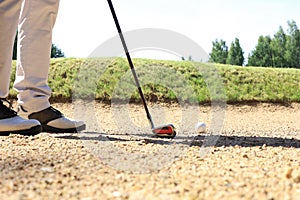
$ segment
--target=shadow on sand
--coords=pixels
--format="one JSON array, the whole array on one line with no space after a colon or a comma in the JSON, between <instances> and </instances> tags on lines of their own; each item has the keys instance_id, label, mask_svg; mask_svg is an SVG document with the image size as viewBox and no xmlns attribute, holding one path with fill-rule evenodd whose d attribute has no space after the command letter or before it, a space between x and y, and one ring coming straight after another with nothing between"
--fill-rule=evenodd
<instances>
[{"instance_id":1,"label":"shadow on sand","mask_svg":"<svg viewBox=\"0 0 300 200\"><path fill-rule=\"evenodd\" d=\"M83 140L90 140L101 141L114 142L112 141L121 142L141 142L145 144L149 144L166 145L177 143L192 146L203 146L203 143L207 148L208 146L221 147L239 146L242 147L258 147L264 145L274 147L296 148L300 148L300 140L292 138L267 137L251 136L223 136L225 135L217 136L209 136L199 135L194 137L190 137L178 136L174 139L164 139L158 138L154 136L149 136L149 134L127 135L126 136L122 135L101 133L94 133L86 133L83 135L75 135L57 136L56 138L66 139ZM217 142L204 142L207 141L213 141L213 140Z\"/></svg>"}]
</instances>

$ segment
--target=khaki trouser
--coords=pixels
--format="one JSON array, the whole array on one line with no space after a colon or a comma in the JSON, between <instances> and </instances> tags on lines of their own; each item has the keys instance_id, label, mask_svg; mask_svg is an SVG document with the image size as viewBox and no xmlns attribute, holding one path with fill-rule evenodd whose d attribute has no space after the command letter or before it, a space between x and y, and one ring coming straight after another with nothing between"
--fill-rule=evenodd
<instances>
[{"instance_id":1,"label":"khaki trouser","mask_svg":"<svg viewBox=\"0 0 300 200\"><path fill-rule=\"evenodd\" d=\"M4 98L8 96L13 46L14 40L17 29L18 29L18 48L17 63L16 78L14 86L18 93L18 102L23 108L31 113L42 110L50 106L49 99L51 95L51 90L48 85L48 76L52 38L52 32L56 18L59 4L59 0L0 0L0 98Z\"/></svg>"}]
</instances>

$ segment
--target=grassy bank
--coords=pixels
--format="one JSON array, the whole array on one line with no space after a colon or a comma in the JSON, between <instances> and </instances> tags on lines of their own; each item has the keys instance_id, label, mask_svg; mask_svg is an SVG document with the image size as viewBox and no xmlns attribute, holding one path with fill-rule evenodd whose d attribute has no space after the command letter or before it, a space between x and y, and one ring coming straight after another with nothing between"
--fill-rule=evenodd
<instances>
[{"instance_id":1,"label":"grassy bank","mask_svg":"<svg viewBox=\"0 0 300 200\"><path fill-rule=\"evenodd\" d=\"M201 103L210 102L211 98L211 92L217 91L219 87L223 87L226 94L226 101L230 103L234 103L254 101L265 102L300 102L300 70L292 69L259 68L255 67L241 67L221 65L214 65L205 63L193 63L185 61L162 61L142 59L134 59L134 63L141 81L142 88L147 99L153 101L176 101L177 99L185 101L196 101ZM52 99L58 101L71 101L73 92L76 91L76 95L83 98L94 97L100 100L110 101L111 98L130 99L133 101L139 101L139 96L133 82L131 73L126 60L121 58L113 59L86 59L65 58L63 59L52 59L49 75L49 84L53 91ZM9 95L15 99L16 93L12 88ZM14 80L15 63L11 79L11 87ZM223 84L213 84L219 81L215 79L220 79ZM218 76L215 76L217 71Z\"/></svg>"}]
</instances>

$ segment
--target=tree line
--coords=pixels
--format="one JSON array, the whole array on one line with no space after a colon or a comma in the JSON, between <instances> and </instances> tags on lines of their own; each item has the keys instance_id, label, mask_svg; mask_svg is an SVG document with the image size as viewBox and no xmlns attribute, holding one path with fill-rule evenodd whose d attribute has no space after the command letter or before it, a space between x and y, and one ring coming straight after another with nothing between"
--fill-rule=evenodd
<instances>
[{"instance_id":1,"label":"tree line","mask_svg":"<svg viewBox=\"0 0 300 200\"><path fill-rule=\"evenodd\" d=\"M258 42L254 49L248 56L248 62L246 66L274 67L279 68L300 68L300 32L295 21L288 21L288 28L286 33L283 29L281 25L278 30L273 37L269 36L261 36L258 38ZM229 50L225 41L221 39L220 40L216 39L216 40L212 42L213 46L211 51L209 61L216 63L243 66L245 63L244 53L240 45L238 37L231 44Z\"/></svg>"}]
</instances>

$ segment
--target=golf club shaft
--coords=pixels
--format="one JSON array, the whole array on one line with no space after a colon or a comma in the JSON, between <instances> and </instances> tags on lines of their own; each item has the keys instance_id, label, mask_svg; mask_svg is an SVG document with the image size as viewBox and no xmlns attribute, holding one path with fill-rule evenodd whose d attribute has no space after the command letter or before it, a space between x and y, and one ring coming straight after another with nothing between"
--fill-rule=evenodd
<instances>
[{"instance_id":1,"label":"golf club shaft","mask_svg":"<svg viewBox=\"0 0 300 200\"><path fill-rule=\"evenodd\" d=\"M134 68L134 64L133 63L127 47L122 31L114 8L111 0L107 0L117 29L126 55L132 73L140 96L149 121L152 129L154 129L154 124L152 119L148 108L146 102L145 98L140 85L136 72Z\"/></svg>"}]
</instances>

